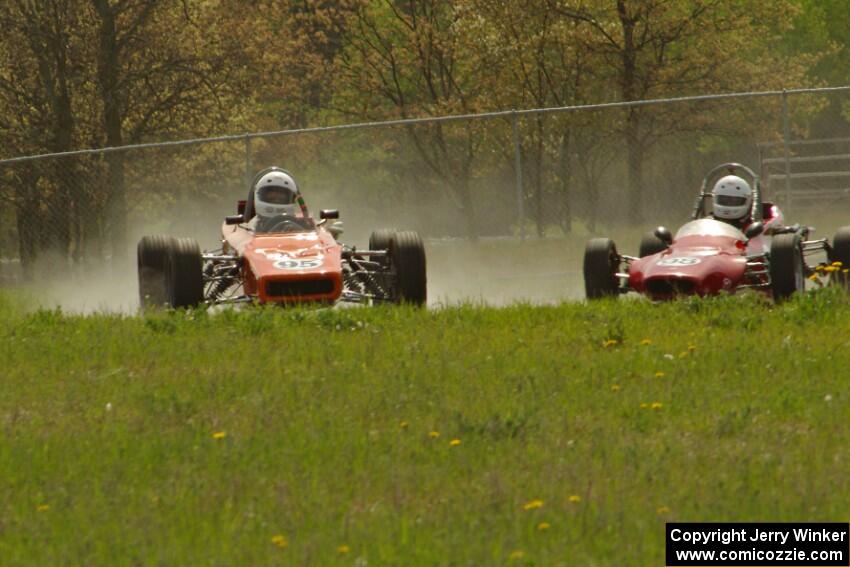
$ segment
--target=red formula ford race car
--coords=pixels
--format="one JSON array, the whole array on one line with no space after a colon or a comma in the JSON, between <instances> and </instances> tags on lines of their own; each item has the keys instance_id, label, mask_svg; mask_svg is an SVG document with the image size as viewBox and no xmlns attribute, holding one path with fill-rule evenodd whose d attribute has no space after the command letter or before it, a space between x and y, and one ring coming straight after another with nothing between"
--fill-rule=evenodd
<instances>
[{"instance_id":1,"label":"red formula ford race car","mask_svg":"<svg viewBox=\"0 0 850 567\"><path fill-rule=\"evenodd\" d=\"M613 240L597 237L587 243L584 258L584 279L587 298L594 299L634 291L655 300L694 295L704 296L750 288L770 293L777 301L804 290L807 277L816 272L828 276L830 283L848 286L848 269L850 265L850 226L840 228L831 243L826 239L809 240L812 227L785 225L781 211L773 204L762 201L759 177L750 169L737 163L727 163L714 168L703 181L691 220L682 226L674 237L668 229L659 227L641 240L638 257L619 254ZM806 258L819 254L822 260L813 265Z\"/></svg>"},{"instance_id":2,"label":"red formula ford race car","mask_svg":"<svg viewBox=\"0 0 850 567\"><path fill-rule=\"evenodd\" d=\"M164 306L175 308L234 303L266 303L289 304L305 303L333 304L339 301L369 304L383 302L423 305L426 300L426 259L423 243L419 235L412 231L379 230L372 233L368 250L358 250L337 241L342 231L338 210L322 210L318 221L311 217L293 177L281 168L270 168L260 172L253 181L246 201L240 201L237 215L226 217L222 226L221 249L202 253L195 239L148 235L139 242L137 250L140 299L143 307Z\"/></svg>"}]
</instances>

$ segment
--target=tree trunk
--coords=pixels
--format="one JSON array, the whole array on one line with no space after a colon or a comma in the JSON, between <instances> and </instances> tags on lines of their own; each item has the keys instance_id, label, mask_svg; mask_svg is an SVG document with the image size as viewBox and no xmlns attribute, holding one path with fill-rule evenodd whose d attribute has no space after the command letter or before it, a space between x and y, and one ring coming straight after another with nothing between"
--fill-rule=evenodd
<instances>
[{"instance_id":1,"label":"tree trunk","mask_svg":"<svg viewBox=\"0 0 850 567\"><path fill-rule=\"evenodd\" d=\"M34 188L28 184L20 183L17 189L15 199L16 224L18 240L18 249L23 278L27 280L32 278L33 268L40 246L39 242L41 222L37 198ZM34 179L27 170L25 178ZM24 168L31 171L32 166Z\"/></svg>"},{"instance_id":2,"label":"tree trunk","mask_svg":"<svg viewBox=\"0 0 850 567\"><path fill-rule=\"evenodd\" d=\"M572 229L572 215L570 195L571 175L571 170L569 161L570 157L570 152L571 132L568 130L560 135L560 145L558 155L558 162L557 171L560 184L560 198L559 223L562 230L565 234L569 234Z\"/></svg>"},{"instance_id":3,"label":"tree trunk","mask_svg":"<svg viewBox=\"0 0 850 567\"><path fill-rule=\"evenodd\" d=\"M465 172L456 178L454 184L455 188L455 192L461 205L462 216L468 238L473 241L478 239L478 228L475 207L471 193L468 172Z\"/></svg>"},{"instance_id":4,"label":"tree trunk","mask_svg":"<svg viewBox=\"0 0 850 567\"><path fill-rule=\"evenodd\" d=\"M118 91L119 67L119 50L115 22L115 14L108 0L92 0L99 17L98 86L103 106L103 121L106 134L106 146L116 147L123 145L121 98ZM106 155L107 167L106 186L107 196L107 213L109 220L113 258L120 259L126 255L127 239L127 210L125 190L125 155L121 152L114 152Z\"/></svg>"},{"instance_id":5,"label":"tree trunk","mask_svg":"<svg viewBox=\"0 0 850 567\"><path fill-rule=\"evenodd\" d=\"M534 146L534 176L533 180L535 195L535 211L537 234L539 238L545 237L545 215L543 189L543 126L542 122L543 118L541 114L537 114L535 127L536 133L536 138L533 142Z\"/></svg>"},{"instance_id":6,"label":"tree trunk","mask_svg":"<svg viewBox=\"0 0 850 567\"><path fill-rule=\"evenodd\" d=\"M643 171L644 153L640 138L640 121L635 112L630 112L627 123L626 137L627 145L627 163L628 167L627 180L628 191L626 219L630 224L637 225L643 223Z\"/></svg>"},{"instance_id":7,"label":"tree trunk","mask_svg":"<svg viewBox=\"0 0 850 567\"><path fill-rule=\"evenodd\" d=\"M31 43L30 48L36 60L39 79L49 111L47 148L50 152L59 153L71 150L75 125L69 84L67 22L63 15L67 7L63 2L53 1L31 5L20 14L28 19L28 34ZM44 178L50 189L39 193L39 198L47 208L46 213L38 216L42 223L39 239L42 247L59 253L63 258L67 258L72 240L70 211L73 198L72 185L74 176L66 161L62 158L34 163L30 184L33 179ZM28 215L30 224L36 220L32 215ZM39 249L30 251L37 255Z\"/></svg>"},{"instance_id":8,"label":"tree trunk","mask_svg":"<svg viewBox=\"0 0 850 567\"><path fill-rule=\"evenodd\" d=\"M75 158L59 158L48 162L37 162L49 172L44 172L53 180L54 191L48 202L47 227L52 237L49 247L60 253L63 258L67 258L70 252L73 239L71 229L74 217L76 187L73 185L79 181L75 171ZM55 102L54 112L56 116L53 151L60 152L69 151L72 146L74 119L71 106L71 98L66 85L64 60L57 70L59 92Z\"/></svg>"},{"instance_id":9,"label":"tree trunk","mask_svg":"<svg viewBox=\"0 0 850 567\"><path fill-rule=\"evenodd\" d=\"M625 219L632 224L642 224L643 186L643 153L640 141L641 117L638 109L633 107L626 109L627 114L625 135L627 146L627 185L628 195L627 199L628 209ZM620 52L622 68L621 81L621 93L624 101L632 101L637 99L638 94L636 69L637 65L637 48L635 44L634 32L636 20L628 11L625 0L617 0L617 10L623 34L623 44Z\"/></svg>"}]
</instances>

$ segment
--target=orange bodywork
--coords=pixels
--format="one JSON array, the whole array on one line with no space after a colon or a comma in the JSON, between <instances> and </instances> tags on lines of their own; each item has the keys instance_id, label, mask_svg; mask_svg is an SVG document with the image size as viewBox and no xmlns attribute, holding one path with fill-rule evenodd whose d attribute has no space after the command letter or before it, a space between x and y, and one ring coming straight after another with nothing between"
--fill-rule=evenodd
<instances>
[{"instance_id":1,"label":"orange bodywork","mask_svg":"<svg viewBox=\"0 0 850 567\"><path fill-rule=\"evenodd\" d=\"M334 302L341 296L343 287L341 257L342 246L322 226L310 231L283 233L257 234L241 226L223 224L222 229L223 250L225 254L237 255L243 259L242 265L244 294L255 297L261 303Z\"/></svg>"}]
</instances>

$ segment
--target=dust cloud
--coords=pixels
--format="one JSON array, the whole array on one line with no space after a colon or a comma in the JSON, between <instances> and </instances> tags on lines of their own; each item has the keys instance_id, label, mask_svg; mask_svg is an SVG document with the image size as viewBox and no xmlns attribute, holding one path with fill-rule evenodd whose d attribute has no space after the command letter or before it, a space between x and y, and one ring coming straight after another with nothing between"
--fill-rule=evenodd
<instances>
[{"instance_id":1,"label":"dust cloud","mask_svg":"<svg viewBox=\"0 0 850 567\"><path fill-rule=\"evenodd\" d=\"M579 300L584 296L581 274L581 243L560 239L530 239L523 242L510 239L469 241L428 241L426 245L429 305L434 307L468 303L502 306L519 301L535 303L551 303L569 300ZM43 258L34 269L34 284L28 287L39 306L46 308L60 307L64 311L72 313L114 313L133 314L138 311L138 286L134 251L120 262L90 263L74 266L56 259ZM204 234L195 234L203 238L202 248L212 249L218 243Z\"/></svg>"},{"instance_id":2,"label":"dust cloud","mask_svg":"<svg viewBox=\"0 0 850 567\"><path fill-rule=\"evenodd\" d=\"M517 302L544 304L583 300L582 257L585 243L591 236L608 236L614 239L621 253L636 254L640 235L652 228L614 227L591 234L581 231L567 237L529 238L523 241L516 238L444 239L426 239L429 307L438 307L469 303L502 307ZM61 258L44 256L33 269L33 283L25 286L26 293L41 307L60 307L65 311L75 313L103 312L129 314L138 313L138 287L134 245L123 260L111 262L89 262L76 266ZM134 228L130 232L134 243L144 234L165 234L197 238L203 249L212 250L219 246L219 230L223 213L220 207L210 207L208 211L196 210L189 221ZM786 215L786 222L813 225L819 228L812 238L832 237L839 226L850 225L850 218L834 209L805 208ZM356 227L352 234L343 235L343 242L365 247L365 227ZM679 225L669 224L675 232Z\"/></svg>"}]
</instances>

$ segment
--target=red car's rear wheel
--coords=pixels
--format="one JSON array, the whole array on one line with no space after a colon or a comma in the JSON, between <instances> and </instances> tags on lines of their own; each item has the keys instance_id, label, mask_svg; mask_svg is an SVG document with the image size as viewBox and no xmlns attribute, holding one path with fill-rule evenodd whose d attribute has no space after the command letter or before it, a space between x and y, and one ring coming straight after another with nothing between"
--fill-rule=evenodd
<instances>
[{"instance_id":1,"label":"red car's rear wheel","mask_svg":"<svg viewBox=\"0 0 850 567\"><path fill-rule=\"evenodd\" d=\"M831 262L840 262L841 265L838 271L832 273L829 280L839 285L843 285L846 289L850 289L850 276L845 270L850 269L850 226L845 226L838 230L833 240L831 252L829 258Z\"/></svg>"}]
</instances>

